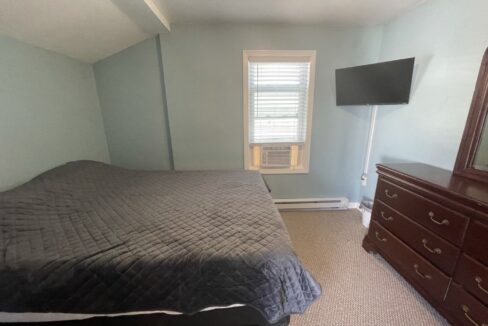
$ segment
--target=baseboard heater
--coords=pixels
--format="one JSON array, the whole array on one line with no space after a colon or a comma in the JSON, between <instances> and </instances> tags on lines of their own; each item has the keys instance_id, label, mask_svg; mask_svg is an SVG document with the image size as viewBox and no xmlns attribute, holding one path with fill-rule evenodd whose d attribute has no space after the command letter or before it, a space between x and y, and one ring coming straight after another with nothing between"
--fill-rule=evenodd
<instances>
[{"instance_id":1,"label":"baseboard heater","mask_svg":"<svg viewBox=\"0 0 488 326\"><path fill-rule=\"evenodd\" d=\"M279 210L327 210L327 209L331 210L336 209L340 210L344 209L348 209L349 205L349 200L343 196L338 198L317 198L295 199L275 199L274 202Z\"/></svg>"}]
</instances>

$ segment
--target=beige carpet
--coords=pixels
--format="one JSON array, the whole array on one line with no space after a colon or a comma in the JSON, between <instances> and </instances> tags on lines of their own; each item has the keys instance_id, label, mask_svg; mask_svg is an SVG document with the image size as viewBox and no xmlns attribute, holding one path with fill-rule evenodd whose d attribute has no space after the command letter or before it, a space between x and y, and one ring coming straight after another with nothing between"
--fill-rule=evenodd
<instances>
[{"instance_id":1,"label":"beige carpet","mask_svg":"<svg viewBox=\"0 0 488 326\"><path fill-rule=\"evenodd\" d=\"M356 210L343 211L295 212L282 212L296 251L302 261L323 287L323 295L301 316L293 316L291 326L340 325L447 325L446 321L395 271L378 255L367 254L360 245L366 230L361 224L360 215Z\"/></svg>"}]
</instances>

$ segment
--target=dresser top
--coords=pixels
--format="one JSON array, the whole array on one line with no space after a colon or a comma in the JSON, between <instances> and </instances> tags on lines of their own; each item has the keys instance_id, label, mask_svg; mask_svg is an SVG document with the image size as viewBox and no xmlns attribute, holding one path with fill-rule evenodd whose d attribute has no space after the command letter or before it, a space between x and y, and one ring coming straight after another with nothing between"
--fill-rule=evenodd
<instances>
[{"instance_id":1,"label":"dresser top","mask_svg":"<svg viewBox=\"0 0 488 326\"><path fill-rule=\"evenodd\" d=\"M379 174L386 174L394 176L425 188L429 188L443 193L466 202L471 205L482 207L488 212L488 184L454 175L451 171L420 163L394 163L390 164L377 164Z\"/></svg>"}]
</instances>

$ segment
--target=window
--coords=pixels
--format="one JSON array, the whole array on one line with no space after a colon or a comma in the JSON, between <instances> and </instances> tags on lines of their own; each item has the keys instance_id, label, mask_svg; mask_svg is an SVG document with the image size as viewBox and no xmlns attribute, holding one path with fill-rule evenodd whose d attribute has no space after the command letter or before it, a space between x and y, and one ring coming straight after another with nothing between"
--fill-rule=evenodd
<instances>
[{"instance_id":1,"label":"window","mask_svg":"<svg viewBox=\"0 0 488 326\"><path fill-rule=\"evenodd\" d=\"M244 51L243 57L244 93L244 153L246 169L257 170L267 174L288 173L308 173L309 167L310 146L315 68L315 51Z\"/></svg>"}]
</instances>

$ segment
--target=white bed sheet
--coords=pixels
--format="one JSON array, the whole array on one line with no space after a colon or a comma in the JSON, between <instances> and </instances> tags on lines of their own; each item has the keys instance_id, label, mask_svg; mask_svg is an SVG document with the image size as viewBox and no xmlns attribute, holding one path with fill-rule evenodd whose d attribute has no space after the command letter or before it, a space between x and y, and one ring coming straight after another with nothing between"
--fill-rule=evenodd
<instances>
[{"instance_id":1,"label":"white bed sheet","mask_svg":"<svg viewBox=\"0 0 488 326\"><path fill-rule=\"evenodd\" d=\"M85 314L63 313L40 313L30 312L22 313L0 312L0 322L7 322L11 323L20 322L47 322L56 321L79 320L95 317L112 317L123 316L140 315L160 313L171 315L182 315L183 313L174 311L164 310L155 310L153 311L140 311L124 313L108 314ZM226 309L244 306L244 304L234 304L226 306L213 306L202 309L199 312L221 309Z\"/></svg>"}]
</instances>

